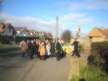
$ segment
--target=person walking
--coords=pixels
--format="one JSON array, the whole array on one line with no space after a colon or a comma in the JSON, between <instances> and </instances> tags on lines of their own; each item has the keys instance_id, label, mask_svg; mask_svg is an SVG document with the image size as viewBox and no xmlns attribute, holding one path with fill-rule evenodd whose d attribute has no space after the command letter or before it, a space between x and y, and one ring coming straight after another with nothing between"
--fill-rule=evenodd
<instances>
[{"instance_id":1,"label":"person walking","mask_svg":"<svg viewBox=\"0 0 108 81\"><path fill-rule=\"evenodd\" d=\"M58 61L62 58L61 57L63 50L61 45L59 41L57 41L56 46L56 52L55 50L56 54L56 58Z\"/></svg>"},{"instance_id":2,"label":"person walking","mask_svg":"<svg viewBox=\"0 0 108 81\"><path fill-rule=\"evenodd\" d=\"M74 49L72 55L73 56L75 56L80 57L79 50L79 41L78 43L77 39L75 39L72 45L73 45Z\"/></svg>"},{"instance_id":3,"label":"person walking","mask_svg":"<svg viewBox=\"0 0 108 81\"><path fill-rule=\"evenodd\" d=\"M37 49L36 42L35 38L33 41L32 39L32 47L33 53L32 51L31 57L35 57L33 56L36 55L38 50Z\"/></svg>"},{"instance_id":4,"label":"person walking","mask_svg":"<svg viewBox=\"0 0 108 81\"><path fill-rule=\"evenodd\" d=\"M38 52L39 48L39 42L36 38L35 45L35 54L38 58L39 56L39 50Z\"/></svg>"},{"instance_id":5,"label":"person walking","mask_svg":"<svg viewBox=\"0 0 108 81\"><path fill-rule=\"evenodd\" d=\"M39 49L40 59L45 60L45 55L46 51L45 46L45 42L41 41L39 47Z\"/></svg>"},{"instance_id":6,"label":"person walking","mask_svg":"<svg viewBox=\"0 0 108 81\"><path fill-rule=\"evenodd\" d=\"M50 48L51 54L51 56L55 56L55 41L53 40L51 40L50 44L51 46L51 50Z\"/></svg>"},{"instance_id":7,"label":"person walking","mask_svg":"<svg viewBox=\"0 0 108 81\"><path fill-rule=\"evenodd\" d=\"M34 51L34 44L33 40L32 40L28 42L28 47L30 58L33 59Z\"/></svg>"},{"instance_id":8,"label":"person walking","mask_svg":"<svg viewBox=\"0 0 108 81\"><path fill-rule=\"evenodd\" d=\"M26 52L28 48L27 44L25 40L22 40L19 45L20 49L21 48L23 58L25 56L27 52Z\"/></svg>"},{"instance_id":9,"label":"person walking","mask_svg":"<svg viewBox=\"0 0 108 81\"><path fill-rule=\"evenodd\" d=\"M45 56L50 57L51 55L51 45L49 41L47 39L46 44L46 53L47 55Z\"/></svg>"}]
</instances>

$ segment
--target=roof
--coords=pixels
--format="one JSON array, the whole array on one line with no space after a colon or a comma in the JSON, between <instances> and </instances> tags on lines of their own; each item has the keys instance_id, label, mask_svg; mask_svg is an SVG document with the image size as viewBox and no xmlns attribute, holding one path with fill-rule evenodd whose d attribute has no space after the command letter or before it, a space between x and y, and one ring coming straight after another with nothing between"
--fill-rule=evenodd
<instances>
[{"instance_id":1,"label":"roof","mask_svg":"<svg viewBox=\"0 0 108 81\"><path fill-rule=\"evenodd\" d=\"M108 36L108 29L102 29L101 31L107 38Z\"/></svg>"},{"instance_id":2,"label":"roof","mask_svg":"<svg viewBox=\"0 0 108 81\"><path fill-rule=\"evenodd\" d=\"M5 30L5 24L1 23L0 24L0 33L4 32Z\"/></svg>"},{"instance_id":3,"label":"roof","mask_svg":"<svg viewBox=\"0 0 108 81\"><path fill-rule=\"evenodd\" d=\"M93 28L91 32L90 31L89 36L99 37L103 36L108 38L108 28L100 28L94 27L96 28ZM99 32L96 32L97 31ZM95 34L94 35L94 33L95 33Z\"/></svg>"}]
</instances>

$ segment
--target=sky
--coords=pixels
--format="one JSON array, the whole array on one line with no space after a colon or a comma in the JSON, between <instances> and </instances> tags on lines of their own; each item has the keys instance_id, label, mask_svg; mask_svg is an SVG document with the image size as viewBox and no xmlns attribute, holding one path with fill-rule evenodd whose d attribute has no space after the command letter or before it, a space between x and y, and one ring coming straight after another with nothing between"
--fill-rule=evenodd
<instances>
[{"instance_id":1,"label":"sky","mask_svg":"<svg viewBox=\"0 0 108 81\"><path fill-rule=\"evenodd\" d=\"M16 26L22 26L34 29L51 32L54 32L55 30L56 17L58 16L59 18L59 31L62 32L67 29L72 31L74 34L77 30L77 28L79 24L81 28L81 32L82 34L86 34L94 27L103 27L107 28L108 26L108 5L108 0L3 0L2 8L2 12L1 17L7 22L11 23Z\"/></svg>"}]
</instances>

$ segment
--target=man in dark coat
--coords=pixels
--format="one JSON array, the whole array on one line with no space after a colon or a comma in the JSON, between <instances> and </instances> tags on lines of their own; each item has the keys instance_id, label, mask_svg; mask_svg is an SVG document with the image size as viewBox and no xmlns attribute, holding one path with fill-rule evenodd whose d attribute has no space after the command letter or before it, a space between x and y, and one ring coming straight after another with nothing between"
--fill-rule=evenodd
<instances>
[{"instance_id":1,"label":"man in dark coat","mask_svg":"<svg viewBox=\"0 0 108 81\"><path fill-rule=\"evenodd\" d=\"M62 54L63 50L61 45L59 41L57 41L56 46L56 56L57 60L60 60L62 58Z\"/></svg>"},{"instance_id":2,"label":"man in dark coat","mask_svg":"<svg viewBox=\"0 0 108 81\"><path fill-rule=\"evenodd\" d=\"M34 46L33 41L29 41L28 45L29 55L30 53L30 58L33 59L34 51Z\"/></svg>"},{"instance_id":3,"label":"man in dark coat","mask_svg":"<svg viewBox=\"0 0 108 81\"><path fill-rule=\"evenodd\" d=\"M79 42L77 40L76 38L72 45L74 46L74 50L72 56L75 56L73 55L80 57L79 50Z\"/></svg>"},{"instance_id":4,"label":"man in dark coat","mask_svg":"<svg viewBox=\"0 0 108 81\"><path fill-rule=\"evenodd\" d=\"M34 52L37 57L39 57L39 43L37 39L35 42L34 40Z\"/></svg>"}]
</instances>

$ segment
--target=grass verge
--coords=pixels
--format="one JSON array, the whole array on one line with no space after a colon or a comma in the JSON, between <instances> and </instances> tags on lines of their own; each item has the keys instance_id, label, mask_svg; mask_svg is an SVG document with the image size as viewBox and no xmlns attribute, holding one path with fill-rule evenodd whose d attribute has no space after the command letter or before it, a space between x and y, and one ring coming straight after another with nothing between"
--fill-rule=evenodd
<instances>
[{"instance_id":1,"label":"grass verge","mask_svg":"<svg viewBox=\"0 0 108 81\"><path fill-rule=\"evenodd\" d=\"M90 66L89 65L85 66L83 68L83 65L80 69L80 76L78 77L74 76L70 81L108 81L108 75L104 72L98 67L94 66Z\"/></svg>"}]
</instances>

